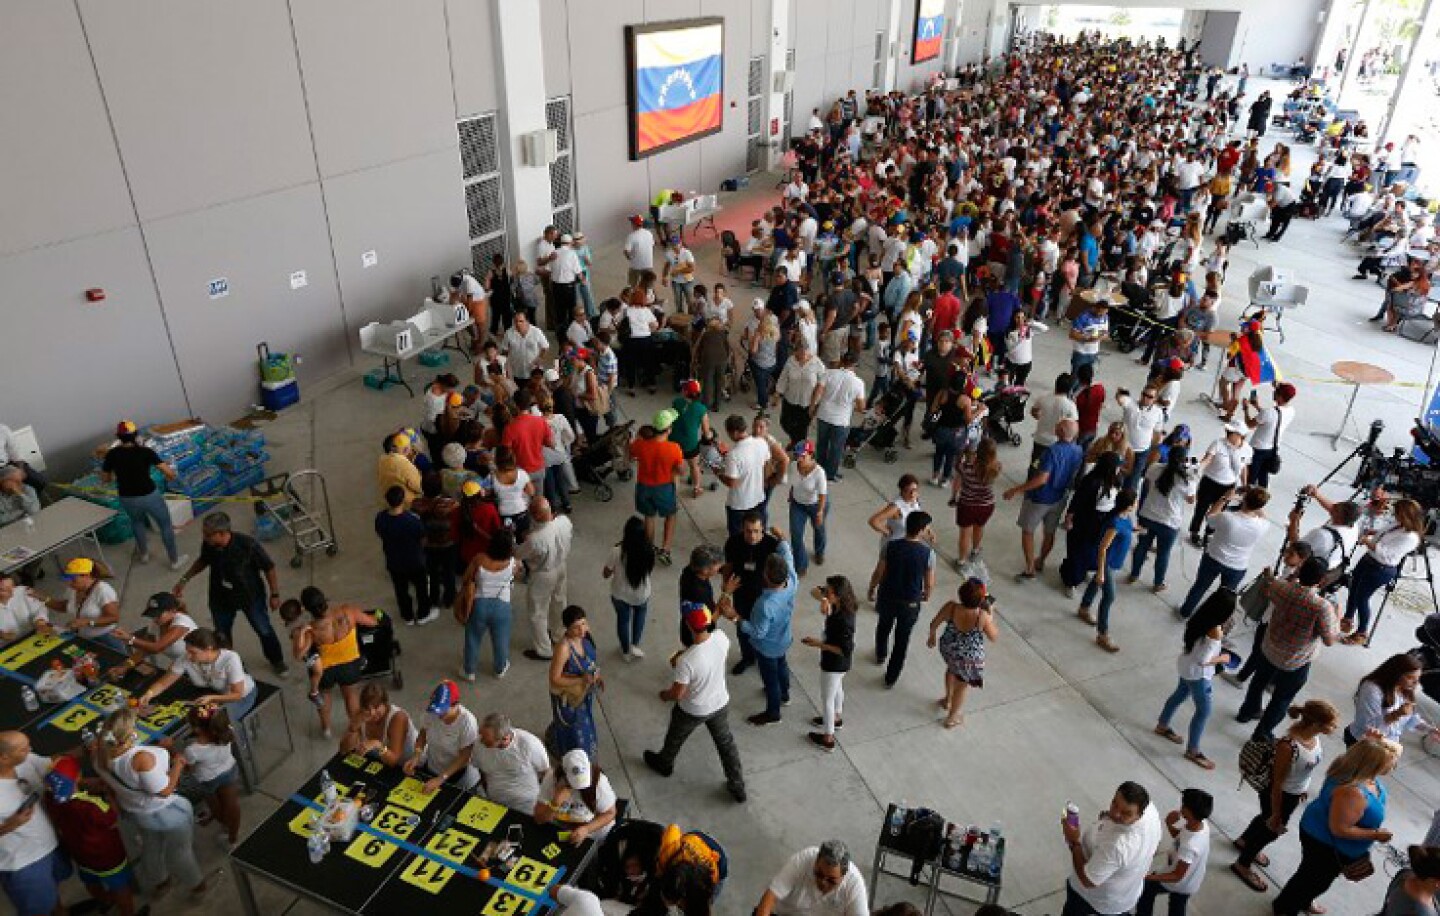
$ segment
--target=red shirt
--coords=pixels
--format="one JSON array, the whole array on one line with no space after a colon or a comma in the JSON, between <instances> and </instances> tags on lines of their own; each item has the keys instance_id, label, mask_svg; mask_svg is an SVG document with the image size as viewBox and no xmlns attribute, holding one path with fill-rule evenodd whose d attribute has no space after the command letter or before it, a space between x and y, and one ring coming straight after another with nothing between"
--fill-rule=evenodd
<instances>
[{"instance_id":1,"label":"red shirt","mask_svg":"<svg viewBox=\"0 0 1440 916\"><path fill-rule=\"evenodd\" d=\"M117 828L118 814L116 807L106 799L77 790L70 801L60 805L47 793L44 801L45 809L58 835L61 846L77 865L90 872L103 875L116 870L127 863L127 856Z\"/></svg>"},{"instance_id":2,"label":"red shirt","mask_svg":"<svg viewBox=\"0 0 1440 916\"><path fill-rule=\"evenodd\" d=\"M1234 169L1240 158L1240 154L1238 150L1232 147L1227 147L1217 156L1217 172L1224 174L1230 172Z\"/></svg>"},{"instance_id":3,"label":"red shirt","mask_svg":"<svg viewBox=\"0 0 1440 916\"><path fill-rule=\"evenodd\" d=\"M1081 435L1092 434L1096 432L1098 428L1099 417L1105 403L1106 391L1102 384L1094 383L1076 394L1074 398L1078 413L1078 427Z\"/></svg>"},{"instance_id":4,"label":"red shirt","mask_svg":"<svg viewBox=\"0 0 1440 916\"><path fill-rule=\"evenodd\" d=\"M515 453L517 465L533 477L544 473L543 447L553 439L549 425L543 417L528 413L522 413L511 420L503 433L501 443L509 448Z\"/></svg>"},{"instance_id":5,"label":"red shirt","mask_svg":"<svg viewBox=\"0 0 1440 916\"><path fill-rule=\"evenodd\" d=\"M951 293L947 293L937 297L933 309L933 328L935 334L947 330L953 331L957 327L962 305L958 297Z\"/></svg>"}]
</instances>

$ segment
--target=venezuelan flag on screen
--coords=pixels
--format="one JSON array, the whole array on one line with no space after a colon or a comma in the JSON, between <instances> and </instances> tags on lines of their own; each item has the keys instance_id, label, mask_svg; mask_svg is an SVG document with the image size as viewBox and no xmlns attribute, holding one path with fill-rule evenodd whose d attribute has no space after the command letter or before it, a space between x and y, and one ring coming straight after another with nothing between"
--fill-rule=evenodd
<instances>
[{"instance_id":1,"label":"venezuelan flag on screen","mask_svg":"<svg viewBox=\"0 0 1440 916\"><path fill-rule=\"evenodd\" d=\"M639 157L674 144L720 130L722 120L723 86L723 23L716 23L632 33L634 75L635 131L634 154Z\"/></svg>"},{"instance_id":2,"label":"venezuelan flag on screen","mask_svg":"<svg viewBox=\"0 0 1440 916\"><path fill-rule=\"evenodd\" d=\"M918 0L912 61L915 65L938 57L941 51L945 24L944 8L945 0Z\"/></svg>"}]
</instances>

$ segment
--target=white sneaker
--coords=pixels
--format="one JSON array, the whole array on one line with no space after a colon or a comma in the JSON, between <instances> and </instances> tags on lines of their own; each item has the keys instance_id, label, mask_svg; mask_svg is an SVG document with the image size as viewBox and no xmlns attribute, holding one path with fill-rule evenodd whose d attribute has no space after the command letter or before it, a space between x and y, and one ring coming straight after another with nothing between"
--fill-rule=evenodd
<instances>
[{"instance_id":1,"label":"white sneaker","mask_svg":"<svg viewBox=\"0 0 1440 916\"><path fill-rule=\"evenodd\" d=\"M1078 589L1074 586L1070 586L1066 585L1064 591L1066 598L1075 598Z\"/></svg>"},{"instance_id":2,"label":"white sneaker","mask_svg":"<svg viewBox=\"0 0 1440 916\"><path fill-rule=\"evenodd\" d=\"M137 553L135 556L135 562L140 565L148 564L150 560L150 555L147 553Z\"/></svg>"},{"instance_id":3,"label":"white sneaker","mask_svg":"<svg viewBox=\"0 0 1440 916\"><path fill-rule=\"evenodd\" d=\"M622 651L622 658L624 662L628 664L633 662L635 658L630 652L626 651Z\"/></svg>"},{"instance_id":4,"label":"white sneaker","mask_svg":"<svg viewBox=\"0 0 1440 916\"><path fill-rule=\"evenodd\" d=\"M173 571L179 571L185 568L190 560L190 555L186 554L182 554L170 564L169 568Z\"/></svg>"},{"instance_id":5,"label":"white sneaker","mask_svg":"<svg viewBox=\"0 0 1440 916\"><path fill-rule=\"evenodd\" d=\"M416 626L424 626L437 620L440 616L440 612L438 608L430 608L425 615L419 618L416 622Z\"/></svg>"},{"instance_id":6,"label":"white sneaker","mask_svg":"<svg viewBox=\"0 0 1440 916\"><path fill-rule=\"evenodd\" d=\"M639 645L632 645L630 652L630 657L633 659L644 659L645 654Z\"/></svg>"},{"instance_id":7,"label":"white sneaker","mask_svg":"<svg viewBox=\"0 0 1440 916\"><path fill-rule=\"evenodd\" d=\"M495 679L504 679L511 666L509 662L507 661L504 666L499 672L495 674Z\"/></svg>"},{"instance_id":8,"label":"white sneaker","mask_svg":"<svg viewBox=\"0 0 1440 916\"><path fill-rule=\"evenodd\" d=\"M462 669L456 673L460 679L470 683L474 683L476 679L476 675L473 673L467 672Z\"/></svg>"}]
</instances>

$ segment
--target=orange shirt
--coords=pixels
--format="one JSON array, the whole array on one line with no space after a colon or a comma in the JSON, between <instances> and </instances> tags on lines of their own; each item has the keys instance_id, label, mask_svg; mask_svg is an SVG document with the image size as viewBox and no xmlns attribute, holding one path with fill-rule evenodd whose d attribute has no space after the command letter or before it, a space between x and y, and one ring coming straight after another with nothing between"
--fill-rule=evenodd
<instances>
[{"instance_id":1,"label":"orange shirt","mask_svg":"<svg viewBox=\"0 0 1440 916\"><path fill-rule=\"evenodd\" d=\"M658 438L650 439L637 438L630 446L630 453L637 463L636 481L647 486L660 486L673 483L676 470L684 464L684 457L679 445L667 439Z\"/></svg>"}]
</instances>

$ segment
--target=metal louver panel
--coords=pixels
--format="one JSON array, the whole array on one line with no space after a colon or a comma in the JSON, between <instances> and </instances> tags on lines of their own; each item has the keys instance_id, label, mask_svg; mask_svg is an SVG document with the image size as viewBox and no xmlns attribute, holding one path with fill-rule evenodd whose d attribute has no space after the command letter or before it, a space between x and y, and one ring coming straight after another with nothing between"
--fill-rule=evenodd
<instances>
[{"instance_id":1,"label":"metal louver panel","mask_svg":"<svg viewBox=\"0 0 1440 916\"><path fill-rule=\"evenodd\" d=\"M468 180L498 171L498 148L494 113L457 122L464 179Z\"/></svg>"},{"instance_id":2,"label":"metal louver panel","mask_svg":"<svg viewBox=\"0 0 1440 916\"><path fill-rule=\"evenodd\" d=\"M494 255L499 254L503 257L506 253L506 237L502 234L486 240L471 244L472 270L475 276L483 278L490 269Z\"/></svg>"},{"instance_id":3,"label":"metal louver panel","mask_svg":"<svg viewBox=\"0 0 1440 916\"><path fill-rule=\"evenodd\" d=\"M470 238L476 239L504 229L504 213L502 184L498 175L481 179L466 186L465 191L467 214Z\"/></svg>"},{"instance_id":4,"label":"metal louver panel","mask_svg":"<svg viewBox=\"0 0 1440 916\"><path fill-rule=\"evenodd\" d=\"M748 96L756 96L762 94L764 87L764 57L752 57L749 62L748 79Z\"/></svg>"},{"instance_id":5,"label":"metal louver panel","mask_svg":"<svg viewBox=\"0 0 1440 916\"><path fill-rule=\"evenodd\" d=\"M552 210L557 210L571 203L573 184L570 156L565 155L558 158L550 167L551 205Z\"/></svg>"},{"instance_id":6,"label":"metal louver panel","mask_svg":"<svg viewBox=\"0 0 1440 916\"><path fill-rule=\"evenodd\" d=\"M553 215L553 223L561 234L570 234L574 232L576 228L576 212L574 206L568 206L562 210L557 210Z\"/></svg>"},{"instance_id":7,"label":"metal louver panel","mask_svg":"<svg viewBox=\"0 0 1440 916\"><path fill-rule=\"evenodd\" d=\"M570 97L562 97L549 100L546 104L546 114L547 128L558 132L558 148L562 153L569 151L571 143L570 132Z\"/></svg>"}]
</instances>

